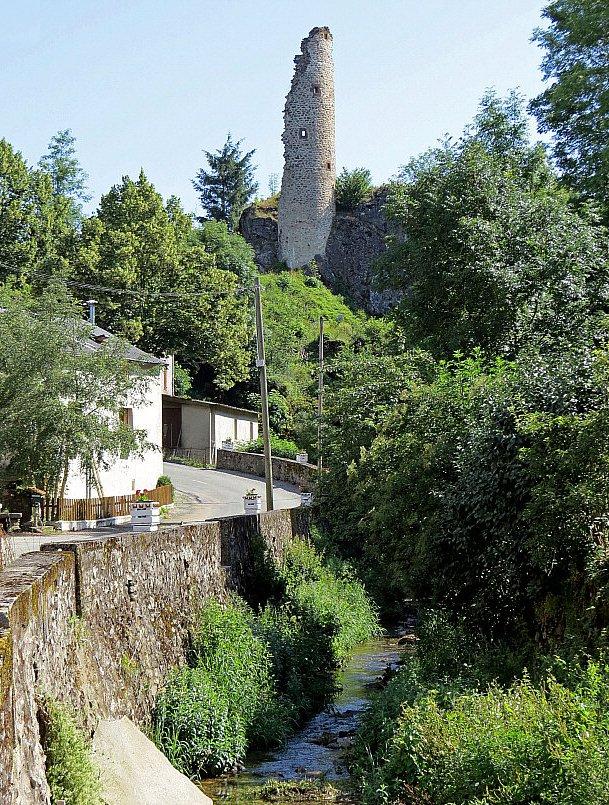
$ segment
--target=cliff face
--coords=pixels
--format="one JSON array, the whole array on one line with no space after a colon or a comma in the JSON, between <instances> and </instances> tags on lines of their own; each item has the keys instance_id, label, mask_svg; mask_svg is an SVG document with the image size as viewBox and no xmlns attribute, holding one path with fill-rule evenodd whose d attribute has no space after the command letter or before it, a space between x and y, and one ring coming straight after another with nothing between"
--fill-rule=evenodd
<instances>
[{"instance_id":1,"label":"cliff face","mask_svg":"<svg viewBox=\"0 0 609 805\"><path fill-rule=\"evenodd\" d=\"M320 262L321 277L329 287L347 297L360 307L372 313L383 313L393 304L393 295L387 292L382 293L373 289L373 264L387 249L386 240L389 235L399 235L397 229L388 222L383 210L388 195L384 188L379 188L369 201L361 203L353 211L340 211L336 214L328 241L324 260Z\"/></svg>"},{"instance_id":2,"label":"cliff face","mask_svg":"<svg viewBox=\"0 0 609 805\"><path fill-rule=\"evenodd\" d=\"M337 211L334 217L324 256L317 262L323 282L334 291L341 294L358 306L371 313L384 313L395 301L394 293L374 291L372 268L374 262L386 249L386 239L388 235L400 236L398 230L387 221L383 209L386 199L386 190L380 187L369 201L360 204L352 211ZM244 212L240 224L240 232L254 250L256 262L261 270L267 271L279 265L278 229L276 216L268 206L260 207L253 205Z\"/></svg>"},{"instance_id":3,"label":"cliff face","mask_svg":"<svg viewBox=\"0 0 609 805\"><path fill-rule=\"evenodd\" d=\"M277 218L277 210L268 209L262 210L255 204L244 210L239 223L239 232L254 250L256 263L260 270L267 271L271 269L279 263L278 223Z\"/></svg>"}]
</instances>

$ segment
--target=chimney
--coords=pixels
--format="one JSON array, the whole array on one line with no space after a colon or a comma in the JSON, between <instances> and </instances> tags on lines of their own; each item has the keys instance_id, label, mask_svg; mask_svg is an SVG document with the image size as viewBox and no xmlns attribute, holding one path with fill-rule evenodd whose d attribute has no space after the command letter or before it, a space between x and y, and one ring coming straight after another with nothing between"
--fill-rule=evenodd
<instances>
[{"instance_id":1,"label":"chimney","mask_svg":"<svg viewBox=\"0 0 609 805\"><path fill-rule=\"evenodd\" d=\"M91 299L84 302L84 304L88 305L89 309L89 321L91 325L95 325L95 312L96 308L95 307L97 300Z\"/></svg>"}]
</instances>

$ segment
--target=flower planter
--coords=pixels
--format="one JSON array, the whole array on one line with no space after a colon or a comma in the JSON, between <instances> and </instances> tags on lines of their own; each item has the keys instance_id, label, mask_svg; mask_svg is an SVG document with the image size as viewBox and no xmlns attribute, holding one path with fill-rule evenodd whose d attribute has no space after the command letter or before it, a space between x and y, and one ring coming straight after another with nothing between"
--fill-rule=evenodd
<instances>
[{"instance_id":1,"label":"flower planter","mask_svg":"<svg viewBox=\"0 0 609 805\"><path fill-rule=\"evenodd\" d=\"M296 461L299 463L307 464L308 462L308 453L304 451L302 451L296 454Z\"/></svg>"},{"instance_id":2,"label":"flower planter","mask_svg":"<svg viewBox=\"0 0 609 805\"><path fill-rule=\"evenodd\" d=\"M133 532L148 532L157 531L160 523L160 504L156 501L138 501L131 504L131 523Z\"/></svg>"},{"instance_id":3,"label":"flower planter","mask_svg":"<svg viewBox=\"0 0 609 805\"><path fill-rule=\"evenodd\" d=\"M261 513L262 509L262 497L259 495L247 495L243 497L244 509L245 514L257 514Z\"/></svg>"},{"instance_id":4,"label":"flower planter","mask_svg":"<svg viewBox=\"0 0 609 805\"><path fill-rule=\"evenodd\" d=\"M301 492L301 506L306 507L311 506L313 501L313 492Z\"/></svg>"},{"instance_id":5,"label":"flower planter","mask_svg":"<svg viewBox=\"0 0 609 805\"><path fill-rule=\"evenodd\" d=\"M221 449L230 451L234 451L235 449L235 445L233 441L231 440L226 440L221 443Z\"/></svg>"}]
</instances>

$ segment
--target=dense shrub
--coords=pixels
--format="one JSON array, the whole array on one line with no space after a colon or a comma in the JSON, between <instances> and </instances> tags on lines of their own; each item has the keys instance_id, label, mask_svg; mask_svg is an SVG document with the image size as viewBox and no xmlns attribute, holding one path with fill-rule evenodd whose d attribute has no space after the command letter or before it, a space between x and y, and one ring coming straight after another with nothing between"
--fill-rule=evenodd
<instances>
[{"instance_id":1,"label":"dense shrub","mask_svg":"<svg viewBox=\"0 0 609 805\"><path fill-rule=\"evenodd\" d=\"M294 442L271 435L271 447L272 455L276 457L290 459L294 460L299 450L298 446ZM238 450L251 453L264 453L264 446L262 436L257 439L249 442L238 445Z\"/></svg>"},{"instance_id":2,"label":"dense shrub","mask_svg":"<svg viewBox=\"0 0 609 805\"><path fill-rule=\"evenodd\" d=\"M606 743L609 730L609 668L591 663L573 691L551 678L537 687L525 678L505 690L493 684L483 692L472 690L442 697L436 690L409 701L413 692L400 680L408 697L395 722L384 722L385 742L379 746L380 754L364 787L364 798L366 803L431 802L441 805L458 802L485 805L543 802L570 805L600 805L607 801L607 776L609 772L609 750ZM402 672L412 688L411 668Z\"/></svg>"},{"instance_id":3,"label":"dense shrub","mask_svg":"<svg viewBox=\"0 0 609 805\"><path fill-rule=\"evenodd\" d=\"M357 168L350 170L343 168L336 180L336 204L339 209L348 210L352 210L359 204L369 199L373 190L371 174L369 170L364 168Z\"/></svg>"},{"instance_id":4,"label":"dense shrub","mask_svg":"<svg viewBox=\"0 0 609 805\"><path fill-rule=\"evenodd\" d=\"M315 417L317 384L319 324L320 317L324 318L326 358L330 358L365 337L372 321L361 311L355 311L344 298L326 287L322 281L301 271L284 270L277 273L265 273L260 277L263 288L262 304L266 325L266 354L269 376L271 426L276 434L293 440L313 457L317 434ZM383 326L379 319L378 328Z\"/></svg>"},{"instance_id":5,"label":"dense shrub","mask_svg":"<svg viewBox=\"0 0 609 805\"><path fill-rule=\"evenodd\" d=\"M442 613L430 613L423 621L417 654L407 657L402 669L372 701L361 725L354 754L354 771L366 803L420 803L476 805L509 805L546 802L561 805L598 805L606 801L609 749L606 742L609 731L609 665L590 662L584 667L555 662L560 681L538 662L534 676L513 677L522 666L522 658L493 646L477 646Z\"/></svg>"},{"instance_id":6,"label":"dense shrub","mask_svg":"<svg viewBox=\"0 0 609 805\"><path fill-rule=\"evenodd\" d=\"M91 756L91 748L83 732L79 729L73 716L66 706L50 700L45 700L42 704L42 719L45 727L44 734L44 747L46 755L46 774L53 803L64 799L67 805L101 805L101 787L98 772L93 763Z\"/></svg>"},{"instance_id":7,"label":"dense shrub","mask_svg":"<svg viewBox=\"0 0 609 805\"><path fill-rule=\"evenodd\" d=\"M607 540L606 467L609 454L609 420L606 401L607 359L603 351L576 344L557 353L522 353L517 363L484 358L478 351L472 357L436 362L418 351L374 362L361 356L327 389L325 442L328 471L322 491L336 548L352 556L372 591L389 603L413 596L449 608L468 618L473 628L500 639L535 639L547 645L575 632L584 641L593 641L606 621L609 600L602 579L606 571L603 547Z\"/></svg>"},{"instance_id":8,"label":"dense shrub","mask_svg":"<svg viewBox=\"0 0 609 805\"><path fill-rule=\"evenodd\" d=\"M298 723L330 702L335 694L338 668L353 645L371 635L377 627L376 614L363 589L344 567L335 575L308 544L297 542L289 548L283 566L267 568L266 588L274 596L258 615L236 596L227 606L211 601L203 609L192 635L188 666L174 671L157 702L154 718L155 741L180 771L191 776L222 773L243 758L248 748L280 744Z\"/></svg>"},{"instance_id":9,"label":"dense shrub","mask_svg":"<svg viewBox=\"0 0 609 805\"><path fill-rule=\"evenodd\" d=\"M378 615L362 584L355 577L350 567L345 562L327 561L307 542L297 540L287 550L281 574L286 586L286 596L297 611L311 614L322 626L333 631L333 649L338 663L343 662L356 644L368 638L378 630Z\"/></svg>"},{"instance_id":10,"label":"dense shrub","mask_svg":"<svg viewBox=\"0 0 609 805\"><path fill-rule=\"evenodd\" d=\"M158 699L154 719L156 741L176 767L189 776L221 773L243 757L249 743L280 742L285 737L288 725L286 711L281 701L276 697L269 653L263 641L255 636L252 629L253 615L246 605L236 599L226 606L210 601L202 611L193 639L190 666L175 671Z\"/></svg>"},{"instance_id":11,"label":"dense shrub","mask_svg":"<svg viewBox=\"0 0 609 805\"><path fill-rule=\"evenodd\" d=\"M295 726L331 702L337 691L337 672L339 665L333 645L337 630L334 625L321 623L314 612L300 609L288 601L280 606L266 606L255 625L256 633L267 647L271 658L272 675L289 713L290 727Z\"/></svg>"},{"instance_id":12,"label":"dense shrub","mask_svg":"<svg viewBox=\"0 0 609 805\"><path fill-rule=\"evenodd\" d=\"M170 477L166 475L161 475L158 479L156 485L158 487L163 486L167 486L172 485L172 482Z\"/></svg>"}]
</instances>

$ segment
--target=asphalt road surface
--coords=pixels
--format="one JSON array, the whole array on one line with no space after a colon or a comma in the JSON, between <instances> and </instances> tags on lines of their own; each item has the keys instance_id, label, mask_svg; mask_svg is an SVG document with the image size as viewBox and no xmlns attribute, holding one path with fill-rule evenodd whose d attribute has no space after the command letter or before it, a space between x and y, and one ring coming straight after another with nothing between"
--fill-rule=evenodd
<instances>
[{"instance_id":1,"label":"asphalt road surface","mask_svg":"<svg viewBox=\"0 0 609 805\"><path fill-rule=\"evenodd\" d=\"M194 468L166 461L163 472L170 477L174 487L178 492L176 505L167 518L166 523L181 522L191 522L244 513L242 497L246 491L255 488L263 497L263 511L266 507L265 480L255 476L222 470ZM300 506L300 493L298 487L287 483L279 482L274 485L274 508L285 508Z\"/></svg>"}]
</instances>

